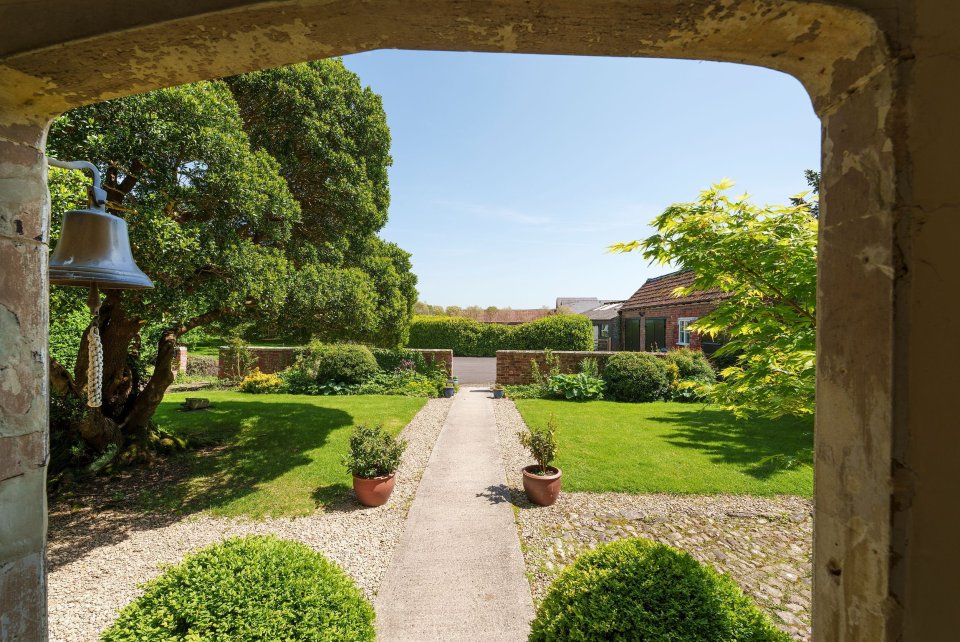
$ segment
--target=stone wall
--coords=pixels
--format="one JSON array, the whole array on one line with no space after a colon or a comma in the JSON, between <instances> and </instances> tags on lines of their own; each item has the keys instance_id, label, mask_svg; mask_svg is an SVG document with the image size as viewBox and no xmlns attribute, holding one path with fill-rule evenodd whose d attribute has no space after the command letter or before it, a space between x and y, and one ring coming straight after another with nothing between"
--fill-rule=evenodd
<instances>
[{"instance_id":1,"label":"stone wall","mask_svg":"<svg viewBox=\"0 0 960 642\"><path fill-rule=\"evenodd\" d=\"M496 382L500 384L512 385L533 383L530 377L531 361L536 361L542 372L547 371L544 351L530 350L501 350L496 352ZM584 358L592 358L596 359L601 372L608 358L617 352L583 351L556 351L552 353L559 358L561 371L565 373L578 372L579 364Z\"/></svg>"},{"instance_id":2,"label":"stone wall","mask_svg":"<svg viewBox=\"0 0 960 642\"><path fill-rule=\"evenodd\" d=\"M295 360L297 353L301 348L297 347L248 347L248 349L257 359L256 367L263 373L276 373L292 365ZM451 350L437 349L408 349L423 354L427 363L437 363L445 368L448 375L452 372L452 366L453 354ZM228 348L223 345L220 349L218 376L222 378L232 377L234 373L230 365L225 362L225 358Z\"/></svg>"}]
</instances>

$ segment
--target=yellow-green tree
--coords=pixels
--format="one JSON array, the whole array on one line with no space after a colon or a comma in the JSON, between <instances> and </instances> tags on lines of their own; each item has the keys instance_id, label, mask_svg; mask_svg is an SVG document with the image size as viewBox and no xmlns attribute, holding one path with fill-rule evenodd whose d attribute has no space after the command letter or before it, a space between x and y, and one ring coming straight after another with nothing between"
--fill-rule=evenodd
<instances>
[{"instance_id":1,"label":"yellow-green tree","mask_svg":"<svg viewBox=\"0 0 960 642\"><path fill-rule=\"evenodd\" d=\"M816 276L817 220L810 211L811 204L800 194L791 206L753 204L747 195L729 197L733 182L725 180L702 192L696 202L673 204L652 222L657 233L645 240L612 245L611 252L643 251L644 257L661 264L671 263L695 271L696 279L688 288L679 288L677 294L716 288L728 295L713 312L697 320L691 328L707 335L726 337L727 343L715 354L735 357L735 362L721 371L721 381L701 388L715 402L738 413L755 413L769 416L812 414L815 400Z\"/></svg>"}]
</instances>

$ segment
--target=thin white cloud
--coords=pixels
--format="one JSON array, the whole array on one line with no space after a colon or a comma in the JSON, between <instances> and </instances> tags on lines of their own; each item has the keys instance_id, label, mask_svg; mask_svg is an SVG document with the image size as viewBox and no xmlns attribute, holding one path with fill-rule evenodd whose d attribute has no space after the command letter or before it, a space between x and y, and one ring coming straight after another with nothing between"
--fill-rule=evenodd
<instances>
[{"instance_id":1,"label":"thin white cloud","mask_svg":"<svg viewBox=\"0 0 960 642\"><path fill-rule=\"evenodd\" d=\"M551 222L550 217L524 212L510 208L472 203L449 201L437 201L438 206L469 216L481 218L493 218L522 225L544 225Z\"/></svg>"}]
</instances>

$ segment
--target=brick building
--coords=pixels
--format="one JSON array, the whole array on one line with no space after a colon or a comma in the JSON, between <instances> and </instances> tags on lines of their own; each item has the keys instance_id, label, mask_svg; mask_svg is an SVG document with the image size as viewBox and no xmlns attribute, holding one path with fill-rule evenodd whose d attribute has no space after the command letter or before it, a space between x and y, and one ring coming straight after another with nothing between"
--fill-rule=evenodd
<instances>
[{"instance_id":1,"label":"brick building","mask_svg":"<svg viewBox=\"0 0 960 642\"><path fill-rule=\"evenodd\" d=\"M709 355L721 345L719 340L701 336L687 329L695 320L711 312L726 295L718 290L709 290L676 297L673 292L679 287L686 287L693 283L695 276L692 270L681 270L676 272L648 279L619 310L621 331L620 349L630 351L658 351L681 347L701 349Z\"/></svg>"}]
</instances>

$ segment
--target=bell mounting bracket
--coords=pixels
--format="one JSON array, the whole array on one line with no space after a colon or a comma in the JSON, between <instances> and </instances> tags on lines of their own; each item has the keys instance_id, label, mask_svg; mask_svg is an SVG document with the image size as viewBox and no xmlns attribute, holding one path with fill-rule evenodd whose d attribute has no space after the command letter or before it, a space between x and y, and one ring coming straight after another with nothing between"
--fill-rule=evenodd
<instances>
[{"instance_id":1,"label":"bell mounting bracket","mask_svg":"<svg viewBox=\"0 0 960 642\"><path fill-rule=\"evenodd\" d=\"M48 156L48 163L53 166L65 169L84 170L91 172L93 179L92 185L87 188L91 208L104 212L107 199L107 193L101 186L101 174L98 168L92 162L81 160L63 161Z\"/></svg>"}]
</instances>

